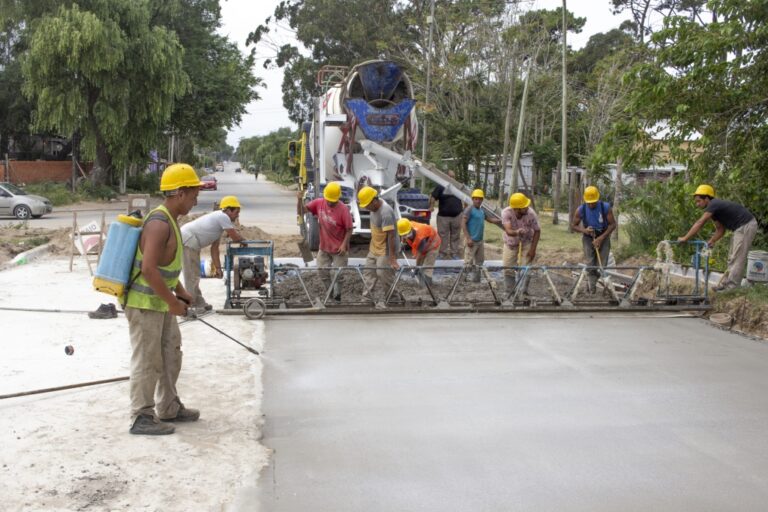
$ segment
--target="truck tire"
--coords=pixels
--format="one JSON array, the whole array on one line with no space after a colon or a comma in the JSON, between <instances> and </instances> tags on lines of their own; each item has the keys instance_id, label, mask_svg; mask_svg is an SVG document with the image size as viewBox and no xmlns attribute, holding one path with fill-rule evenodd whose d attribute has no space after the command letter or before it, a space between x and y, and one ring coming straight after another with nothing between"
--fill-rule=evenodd
<instances>
[{"instance_id":1,"label":"truck tire","mask_svg":"<svg viewBox=\"0 0 768 512\"><path fill-rule=\"evenodd\" d=\"M305 214L305 238L311 251L315 252L319 250L320 238L319 226L317 218L313 215L309 214Z\"/></svg>"}]
</instances>

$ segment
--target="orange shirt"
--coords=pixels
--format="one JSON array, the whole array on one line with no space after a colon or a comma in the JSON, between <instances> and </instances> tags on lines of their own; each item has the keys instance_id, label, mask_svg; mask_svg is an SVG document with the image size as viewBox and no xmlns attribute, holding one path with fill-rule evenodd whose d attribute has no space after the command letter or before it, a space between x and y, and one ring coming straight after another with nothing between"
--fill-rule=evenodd
<instances>
[{"instance_id":1,"label":"orange shirt","mask_svg":"<svg viewBox=\"0 0 768 512\"><path fill-rule=\"evenodd\" d=\"M411 222L411 226L415 233L413 239L406 239L407 244L411 247L413 256L417 257L420 255L424 255L433 250L439 249L441 242L441 238L437 232L436 229L428 225L415 222Z\"/></svg>"}]
</instances>

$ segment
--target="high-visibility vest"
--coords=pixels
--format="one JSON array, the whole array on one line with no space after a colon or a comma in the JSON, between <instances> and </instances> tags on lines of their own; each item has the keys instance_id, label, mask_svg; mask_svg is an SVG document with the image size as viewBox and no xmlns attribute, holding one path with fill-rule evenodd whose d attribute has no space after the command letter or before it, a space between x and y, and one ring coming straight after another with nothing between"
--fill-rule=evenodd
<instances>
[{"instance_id":1,"label":"high-visibility vest","mask_svg":"<svg viewBox=\"0 0 768 512\"><path fill-rule=\"evenodd\" d=\"M430 240L427 246L422 254L426 254L431 251L439 249L441 242L441 238L435 229L431 226L415 222L411 222L411 226L415 233L414 239L406 239L406 241L411 248L413 257L419 257L419 246L424 239L429 238Z\"/></svg>"},{"instance_id":2,"label":"high-visibility vest","mask_svg":"<svg viewBox=\"0 0 768 512\"><path fill-rule=\"evenodd\" d=\"M127 294L127 299L124 304L134 308L165 312L169 311L169 305L155 293L141 272L143 257L140 243L136 250L130 284ZM174 258L170 264L158 267L161 275L166 285L170 290L174 290L179 281L179 277L182 269L183 246L179 228L175 220L165 206L160 205L146 217L144 224L159 216L165 216L172 227L176 238L177 245Z\"/></svg>"}]
</instances>

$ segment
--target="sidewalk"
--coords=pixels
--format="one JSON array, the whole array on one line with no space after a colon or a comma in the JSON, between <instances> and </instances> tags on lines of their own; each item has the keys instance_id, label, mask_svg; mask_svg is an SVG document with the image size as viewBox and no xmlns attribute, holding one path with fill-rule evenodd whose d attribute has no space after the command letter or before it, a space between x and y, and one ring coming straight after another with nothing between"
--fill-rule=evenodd
<instances>
[{"instance_id":1,"label":"sidewalk","mask_svg":"<svg viewBox=\"0 0 768 512\"><path fill-rule=\"evenodd\" d=\"M129 435L128 382L124 382L0 400L0 479L4 484L3 510L95 510L140 509L178 511L195 510L226 510L238 488L254 482L269 453L259 442L261 434L261 360L198 321L181 324L185 359L178 385L183 402L202 411L200 422L178 425L175 435L154 438ZM0 395L96 380L127 376L130 353L127 323L123 315L111 320L90 320L85 313L54 313L11 311L3 308L54 309L72 311L94 310L101 302L113 302L110 297L93 291L87 269L80 260L71 274L66 259L46 259L0 273L0 322L6 326L0 368ZM265 340L261 321L245 321L244 317L211 315L205 319L233 337L260 350ZM218 307L224 303L224 288L222 280L206 279L201 283L207 299ZM67 344L75 348L73 356L64 355Z\"/></svg>"}]
</instances>

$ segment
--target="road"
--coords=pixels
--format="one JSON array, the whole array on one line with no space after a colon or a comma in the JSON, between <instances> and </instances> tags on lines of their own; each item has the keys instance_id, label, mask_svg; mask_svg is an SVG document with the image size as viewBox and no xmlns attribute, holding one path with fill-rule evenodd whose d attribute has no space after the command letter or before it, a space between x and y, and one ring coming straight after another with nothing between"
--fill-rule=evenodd
<instances>
[{"instance_id":1,"label":"road","mask_svg":"<svg viewBox=\"0 0 768 512\"><path fill-rule=\"evenodd\" d=\"M198 205L193 209L192 213L205 213L212 209L214 203L219 201L226 195L236 195L242 206L240 223L247 226L256 226L273 235L286 235L298 234L296 223L296 204L295 193L266 180L261 174L257 182L252 175L246 172L237 173L233 171L240 165L235 162L226 162L223 171L215 174L218 181L218 191L201 191L198 200ZM114 202L101 205L95 203L78 208L78 225L83 226L93 221L99 223L103 211L109 223L117 214L127 212L127 202ZM54 208L53 212L40 219L31 219L28 226L52 229L72 226L73 218L72 207ZM13 223L14 219L8 217L7 221Z\"/></svg>"},{"instance_id":2,"label":"road","mask_svg":"<svg viewBox=\"0 0 768 512\"><path fill-rule=\"evenodd\" d=\"M711 327L704 320L646 315L499 315L411 316L403 314L376 319L352 317L276 318L266 320L263 381L264 443L274 454L255 486L240 493L237 510L287 511L556 511L637 511L662 510L760 511L768 501L768 394L768 345Z\"/></svg>"}]
</instances>

